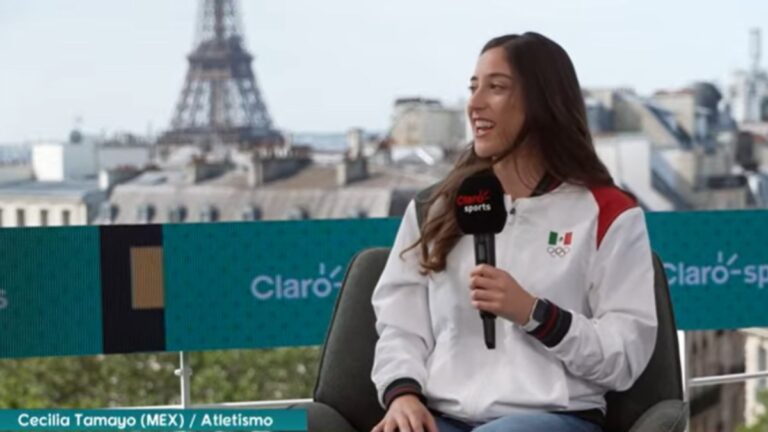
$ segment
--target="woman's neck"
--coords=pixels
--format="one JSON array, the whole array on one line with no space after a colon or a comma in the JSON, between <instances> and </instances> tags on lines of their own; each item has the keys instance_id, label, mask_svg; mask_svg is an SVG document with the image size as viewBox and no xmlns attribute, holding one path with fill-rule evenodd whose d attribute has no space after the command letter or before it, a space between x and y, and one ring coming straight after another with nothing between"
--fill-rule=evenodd
<instances>
[{"instance_id":1,"label":"woman's neck","mask_svg":"<svg viewBox=\"0 0 768 432\"><path fill-rule=\"evenodd\" d=\"M544 174L544 168L537 158L532 155L521 152L516 152L509 155L497 163L493 165L494 172L499 180L506 194L510 195L514 199L529 197L534 189L541 179Z\"/></svg>"}]
</instances>

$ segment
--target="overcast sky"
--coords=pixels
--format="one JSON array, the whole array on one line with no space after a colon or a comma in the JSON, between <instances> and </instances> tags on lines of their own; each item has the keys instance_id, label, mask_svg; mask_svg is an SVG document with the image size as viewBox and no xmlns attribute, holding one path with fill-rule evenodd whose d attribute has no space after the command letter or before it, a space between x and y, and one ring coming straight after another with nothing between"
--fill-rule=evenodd
<instances>
[{"instance_id":1,"label":"overcast sky","mask_svg":"<svg viewBox=\"0 0 768 432\"><path fill-rule=\"evenodd\" d=\"M342 131L354 126L383 131L387 127L394 98L415 95L437 98L451 105L464 97L479 49L491 36L535 30L555 39L571 55L583 87L630 86L644 94L660 88L678 88L697 80L724 80L732 70L748 66L749 28L760 27L768 15L768 0L709 1L703 0L465 0L244 0L240 2L248 50L257 57L253 65L264 99L277 127L294 132ZM187 69L186 56L192 48L197 2L193 0L0 0L0 143L49 138L65 138L79 116L86 132L159 132L167 127Z\"/></svg>"}]
</instances>

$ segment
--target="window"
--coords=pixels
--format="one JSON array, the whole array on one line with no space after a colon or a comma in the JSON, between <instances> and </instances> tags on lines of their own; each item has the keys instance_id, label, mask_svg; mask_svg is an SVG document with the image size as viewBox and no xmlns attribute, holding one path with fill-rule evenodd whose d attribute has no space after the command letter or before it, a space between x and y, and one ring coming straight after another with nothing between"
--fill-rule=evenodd
<instances>
[{"instance_id":1,"label":"window","mask_svg":"<svg viewBox=\"0 0 768 432\"><path fill-rule=\"evenodd\" d=\"M119 213L119 208L117 205L107 202L103 202L101 208L101 215L100 217L104 222L113 223L115 222Z\"/></svg>"},{"instance_id":2,"label":"window","mask_svg":"<svg viewBox=\"0 0 768 432\"><path fill-rule=\"evenodd\" d=\"M361 219L366 218L368 217L368 213L365 209L359 208L352 208L354 209L349 209L347 213L347 218L353 218Z\"/></svg>"},{"instance_id":3,"label":"window","mask_svg":"<svg viewBox=\"0 0 768 432\"><path fill-rule=\"evenodd\" d=\"M219 212L217 208L211 205L206 207L201 210L200 215L200 222L215 222L219 220Z\"/></svg>"},{"instance_id":4,"label":"window","mask_svg":"<svg viewBox=\"0 0 768 432\"><path fill-rule=\"evenodd\" d=\"M68 210L63 210L62 213L62 224L63 226L67 226L71 225L71 212Z\"/></svg>"},{"instance_id":5,"label":"window","mask_svg":"<svg viewBox=\"0 0 768 432\"><path fill-rule=\"evenodd\" d=\"M155 216L155 207L151 204L143 204L138 207L137 212L137 221L140 223L151 223Z\"/></svg>"},{"instance_id":6,"label":"window","mask_svg":"<svg viewBox=\"0 0 768 432\"><path fill-rule=\"evenodd\" d=\"M300 220L309 219L309 212L306 208L302 207L295 207L287 212L286 218L290 220Z\"/></svg>"},{"instance_id":7,"label":"window","mask_svg":"<svg viewBox=\"0 0 768 432\"><path fill-rule=\"evenodd\" d=\"M249 206L243 210L242 216L242 220L247 221L252 221L261 220L263 216L260 208L256 206Z\"/></svg>"},{"instance_id":8,"label":"window","mask_svg":"<svg viewBox=\"0 0 768 432\"><path fill-rule=\"evenodd\" d=\"M48 218L48 210L40 210L40 226L42 226L44 227L49 225Z\"/></svg>"},{"instance_id":9,"label":"window","mask_svg":"<svg viewBox=\"0 0 768 432\"><path fill-rule=\"evenodd\" d=\"M760 102L760 120L763 121L768 121L768 97L763 97L761 101Z\"/></svg>"},{"instance_id":10,"label":"window","mask_svg":"<svg viewBox=\"0 0 768 432\"><path fill-rule=\"evenodd\" d=\"M16 219L17 221L16 226L18 227L22 227L26 226L25 216L25 212L24 209L17 209L16 214Z\"/></svg>"},{"instance_id":11,"label":"window","mask_svg":"<svg viewBox=\"0 0 768 432\"><path fill-rule=\"evenodd\" d=\"M176 206L169 210L168 218L169 222L174 223L180 223L185 221L187 216L187 211L186 207L182 206Z\"/></svg>"}]
</instances>

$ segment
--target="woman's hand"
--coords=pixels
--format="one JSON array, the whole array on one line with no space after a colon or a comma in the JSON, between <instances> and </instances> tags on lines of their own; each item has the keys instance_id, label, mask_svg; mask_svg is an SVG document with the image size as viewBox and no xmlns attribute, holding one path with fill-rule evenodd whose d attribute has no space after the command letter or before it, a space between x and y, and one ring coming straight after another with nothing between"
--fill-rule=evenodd
<instances>
[{"instance_id":1,"label":"woman's hand","mask_svg":"<svg viewBox=\"0 0 768 432\"><path fill-rule=\"evenodd\" d=\"M407 394L396 398L390 405L383 419L373 428L371 432L438 432L434 418L421 401L414 395Z\"/></svg>"},{"instance_id":2,"label":"woman's hand","mask_svg":"<svg viewBox=\"0 0 768 432\"><path fill-rule=\"evenodd\" d=\"M521 325L526 324L529 318L536 298L523 289L519 284L508 272L486 264L480 264L473 269L470 276L471 300L473 306L482 311L487 311Z\"/></svg>"}]
</instances>

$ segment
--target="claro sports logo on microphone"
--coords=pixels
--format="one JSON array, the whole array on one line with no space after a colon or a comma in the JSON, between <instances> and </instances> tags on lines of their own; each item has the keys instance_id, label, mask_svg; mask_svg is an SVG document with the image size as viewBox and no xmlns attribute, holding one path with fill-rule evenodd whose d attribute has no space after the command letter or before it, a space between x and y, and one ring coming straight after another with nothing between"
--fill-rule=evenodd
<instances>
[{"instance_id":1,"label":"claro sports logo on microphone","mask_svg":"<svg viewBox=\"0 0 768 432\"><path fill-rule=\"evenodd\" d=\"M331 295L334 291L340 288L341 282L336 280L342 272L342 266L336 266L330 273L326 275L326 263L319 263L318 278L290 278L280 274L272 275L260 275L255 277L252 281L250 288L252 294L258 301L281 300L298 300L310 298L325 298Z\"/></svg>"},{"instance_id":2,"label":"claro sports logo on microphone","mask_svg":"<svg viewBox=\"0 0 768 432\"><path fill-rule=\"evenodd\" d=\"M490 191L486 189L484 190L480 190L477 194L471 195L458 195L456 199L456 206L462 206L465 213L470 213L481 211L491 211L492 207L488 202L490 198Z\"/></svg>"}]
</instances>

